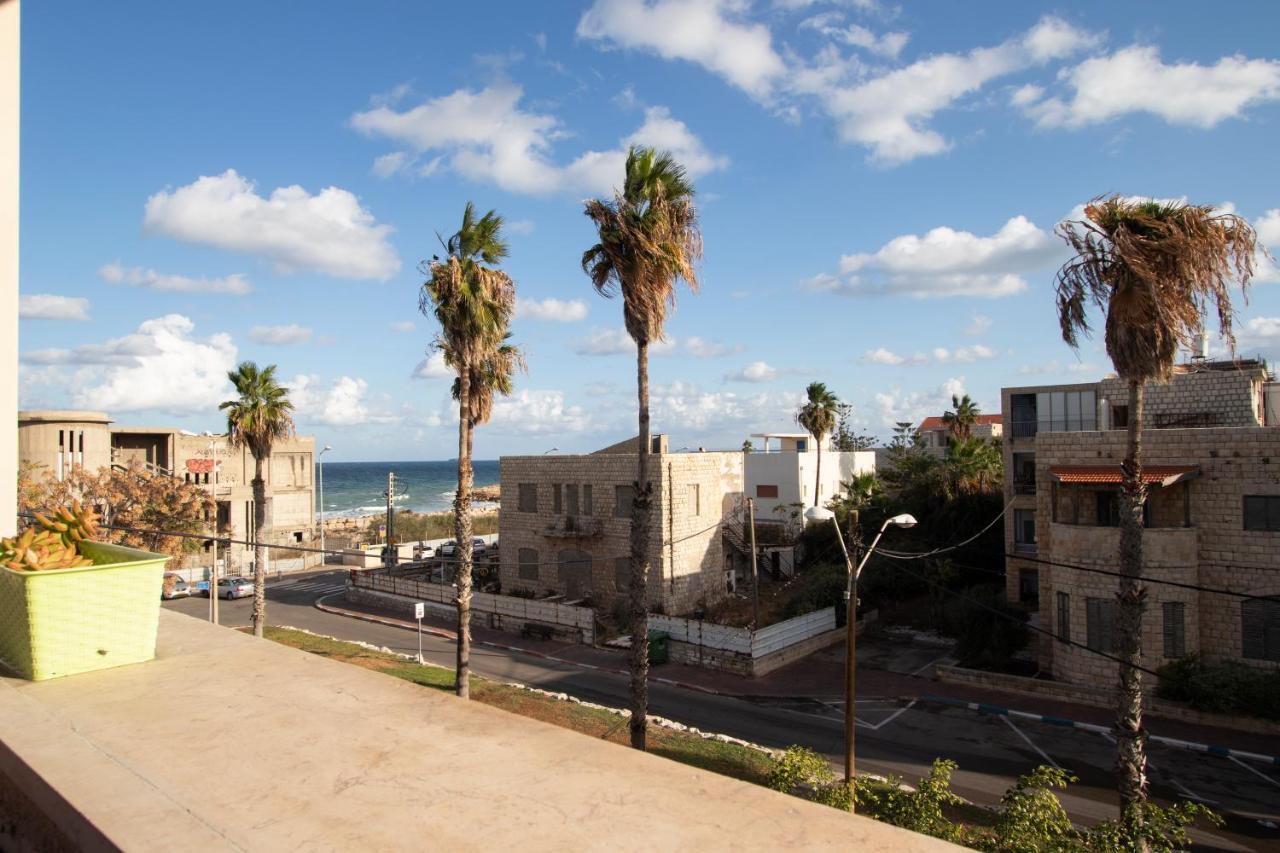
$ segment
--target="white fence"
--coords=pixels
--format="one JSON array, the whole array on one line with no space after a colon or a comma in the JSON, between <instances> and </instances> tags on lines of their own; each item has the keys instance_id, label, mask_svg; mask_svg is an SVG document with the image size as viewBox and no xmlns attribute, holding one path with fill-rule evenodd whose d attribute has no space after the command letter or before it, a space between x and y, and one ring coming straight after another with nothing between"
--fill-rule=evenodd
<instances>
[{"instance_id":1,"label":"white fence","mask_svg":"<svg viewBox=\"0 0 1280 853\"><path fill-rule=\"evenodd\" d=\"M835 608L828 608L765 627L753 633L749 629L723 626L705 622L653 614L649 615L649 629L667 633L674 640L704 647L748 655L754 659L786 648L807 639L832 630L836 627Z\"/></svg>"}]
</instances>

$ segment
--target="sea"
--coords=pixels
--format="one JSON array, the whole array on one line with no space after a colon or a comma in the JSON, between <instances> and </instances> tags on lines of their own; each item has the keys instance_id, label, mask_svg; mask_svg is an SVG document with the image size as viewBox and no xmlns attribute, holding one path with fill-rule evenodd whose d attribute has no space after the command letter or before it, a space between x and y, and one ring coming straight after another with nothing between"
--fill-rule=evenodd
<instances>
[{"instance_id":1,"label":"sea","mask_svg":"<svg viewBox=\"0 0 1280 853\"><path fill-rule=\"evenodd\" d=\"M327 462L323 464L324 506L317 509L323 519L363 515L385 511L388 472L396 474L396 508L421 512L433 512L451 509L457 486L457 462L453 460L439 461L393 462ZM475 486L493 485L499 483L499 464L497 460L473 460Z\"/></svg>"}]
</instances>

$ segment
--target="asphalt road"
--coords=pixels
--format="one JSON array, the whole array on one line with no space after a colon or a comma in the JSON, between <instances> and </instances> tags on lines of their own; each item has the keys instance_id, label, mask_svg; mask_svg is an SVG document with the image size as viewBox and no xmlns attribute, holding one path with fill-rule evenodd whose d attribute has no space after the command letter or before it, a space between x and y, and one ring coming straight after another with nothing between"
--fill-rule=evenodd
<instances>
[{"instance_id":1,"label":"asphalt road","mask_svg":"<svg viewBox=\"0 0 1280 853\"><path fill-rule=\"evenodd\" d=\"M1103 735L944 707L886 699L859 699L856 749L859 771L898 776L910 782L925 774L936 757L946 757L958 762L952 790L984 806L994 804L1015 779L1039 764L1056 764L1080 779L1060 798L1074 820L1088 825L1115 816L1113 746ZM1161 800L1198 799L1227 816L1229 825L1221 831L1195 833L1198 850L1280 850L1280 772L1273 768L1151 743L1152 795ZM837 763L843 760L843 732L840 708L823 703L790 701L750 701L650 683L651 712L706 731L719 732L778 749L799 743L824 753ZM415 632L322 612L313 607L317 598L342 592L347 572L337 571L290 578L268 584L269 624L288 625L343 639L366 641L407 654L417 654ZM497 680L517 682L616 707L626 707L626 677L477 645L471 662L475 673ZM423 652L429 661L452 667L455 653L453 642L425 634ZM219 602L222 625L248 625L251 599ZM208 600L199 597L168 602L168 608L207 618Z\"/></svg>"}]
</instances>

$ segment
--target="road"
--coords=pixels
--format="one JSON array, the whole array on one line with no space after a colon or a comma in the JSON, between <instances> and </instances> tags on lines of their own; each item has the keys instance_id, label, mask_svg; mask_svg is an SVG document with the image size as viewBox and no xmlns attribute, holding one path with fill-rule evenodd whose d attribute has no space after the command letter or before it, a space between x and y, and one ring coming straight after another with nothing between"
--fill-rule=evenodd
<instances>
[{"instance_id":1,"label":"road","mask_svg":"<svg viewBox=\"0 0 1280 853\"><path fill-rule=\"evenodd\" d=\"M959 764L952 790L977 804L994 805L1016 778L1041 763L1059 765L1080 779L1060 798L1074 820L1088 825L1116 815L1112 765L1114 748L1104 735L922 703L905 703L896 699L858 698L857 756L859 771L899 777L911 782L927 772L935 757L950 758ZM1199 799L1229 817L1225 830L1195 833L1198 850L1280 850L1280 774L1273 768L1151 743L1152 795L1162 800ZM840 709L827 703L789 700L747 700L650 683L651 712L706 731L719 732L777 749L800 743L842 762L843 732ZM418 639L412 631L322 612L314 607L315 599L341 592L345 586L345 570L282 579L268 585L269 624L292 626L338 638L368 642L403 653L416 654ZM587 669L514 652L476 645L471 662L475 673L495 680L517 682L616 707L626 707L626 676ZM452 667L455 653L453 642L429 635L423 637L423 653L430 662ZM251 599L220 603L221 624L236 626L249 624ZM195 616L207 617L208 601L202 597L166 602L166 607Z\"/></svg>"}]
</instances>

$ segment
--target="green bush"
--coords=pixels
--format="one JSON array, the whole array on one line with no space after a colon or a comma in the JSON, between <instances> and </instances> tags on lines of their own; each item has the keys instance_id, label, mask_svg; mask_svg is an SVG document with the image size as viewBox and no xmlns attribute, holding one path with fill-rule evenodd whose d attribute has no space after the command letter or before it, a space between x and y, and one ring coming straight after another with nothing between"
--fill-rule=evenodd
<instances>
[{"instance_id":1,"label":"green bush","mask_svg":"<svg viewBox=\"0 0 1280 853\"><path fill-rule=\"evenodd\" d=\"M855 787L857 808L863 813L895 826L957 843L965 843L970 833L966 827L951 820L944 813L944 807L962 805L965 801L950 790L951 777L957 766L955 762L944 759L935 759L928 776L918 781L915 791L908 789L892 778L884 781L858 779Z\"/></svg>"},{"instance_id":2,"label":"green bush","mask_svg":"<svg viewBox=\"0 0 1280 853\"><path fill-rule=\"evenodd\" d=\"M964 598L954 598L943 608L942 631L956 638L956 655L962 665L990 668L998 668L1006 665L1015 653L1025 647L1029 640L1029 631L1026 625L1027 615L1022 610L1010 606L1005 599L1003 587L996 585L984 585L969 588L963 592Z\"/></svg>"},{"instance_id":3,"label":"green bush","mask_svg":"<svg viewBox=\"0 0 1280 853\"><path fill-rule=\"evenodd\" d=\"M837 607L837 624L844 625L844 593L847 581L847 570L844 565L835 563L817 563L803 570L797 581L802 585L802 589L788 603L784 611L783 619L790 618L833 606Z\"/></svg>"},{"instance_id":4,"label":"green bush","mask_svg":"<svg viewBox=\"0 0 1280 853\"><path fill-rule=\"evenodd\" d=\"M1259 669L1234 661L1208 663L1194 655L1168 663L1159 669L1156 693L1161 698L1185 703L1198 710L1217 713L1237 713L1254 715L1280 721L1280 671Z\"/></svg>"},{"instance_id":5,"label":"green bush","mask_svg":"<svg viewBox=\"0 0 1280 853\"><path fill-rule=\"evenodd\" d=\"M804 747L793 745L777 760L766 781L768 788L847 811L851 810L853 800L849 786L837 778L828 760L814 751Z\"/></svg>"}]
</instances>

